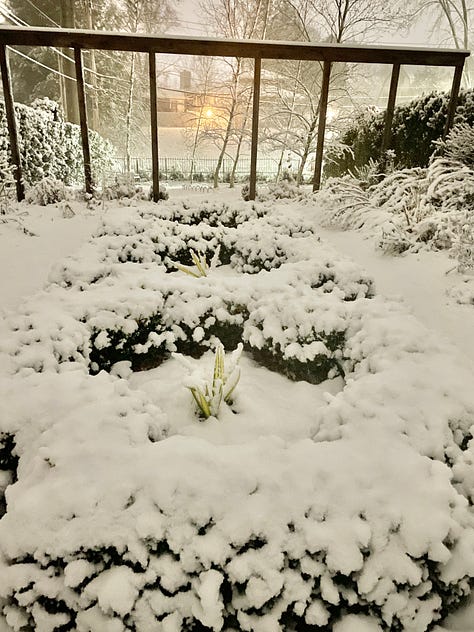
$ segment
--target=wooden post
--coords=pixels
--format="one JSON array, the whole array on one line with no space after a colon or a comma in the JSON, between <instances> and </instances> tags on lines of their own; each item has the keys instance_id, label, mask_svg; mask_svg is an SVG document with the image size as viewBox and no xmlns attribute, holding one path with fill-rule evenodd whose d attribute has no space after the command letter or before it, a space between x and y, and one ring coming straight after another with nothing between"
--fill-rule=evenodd
<instances>
[{"instance_id":1,"label":"wooden post","mask_svg":"<svg viewBox=\"0 0 474 632\"><path fill-rule=\"evenodd\" d=\"M16 185L16 193L18 201L22 201L25 196L22 175L21 159L19 149L17 128L14 108L14 104L12 91L6 49L5 45L0 45L0 61L5 108L8 128L10 148L11 163L13 167L13 173Z\"/></svg>"},{"instance_id":2,"label":"wooden post","mask_svg":"<svg viewBox=\"0 0 474 632\"><path fill-rule=\"evenodd\" d=\"M323 78L320 99L319 109L318 132L313 185L313 192L319 190L321 182L322 165L324 146L324 140L326 125L327 106L328 100L330 76L331 72L331 62L324 61L323 72Z\"/></svg>"},{"instance_id":3,"label":"wooden post","mask_svg":"<svg viewBox=\"0 0 474 632\"><path fill-rule=\"evenodd\" d=\"M393 64L392 71L391 80L387 108L386 112L384 132L381 150L382 157L382 161L384 161L384 154L390 148L392 125L397 93L400 71L400 64Z\"/></svg>"},{"instance_id":4,"label":"wooden post","mask_svg":"<svg viewBox=\"0 0 474 632\"><path fill-rule=\"evenodd\" d=\"M250 172L249 195L249 200L255 200L256 194L256 183L257 161L258 134L259 118L260 91L261 73L261 57L254 58L254 76L253 99L252 122L251 153Z\"/></svg>"},{"instance_id":5,"label":"wooden post","mask_svg":"<svg viewBox=\"0 0 474 632\"><path fill-rule=\"evenodd\" d=\"M157 104L156 64L156 57L154 52L149 52L149 78L150 100L151 130L152 164L152 198L154 202L158 202L160 198L159 183L159 163L158 140Z\"/></svg>"},{"instance_id":6,"label":"wooden post","mask_svg":"<svg viewBox=\"0 0 474 632\"><path fill-rule=\"evenodd\" d=\"M448 110L446 123L443 135L443 139L445 139L454 122L454 118L457 105L463 70L464 64L464 58L462 63L455 66L453 81L451 90L450 101L448 106Z\"/></svg>"},{"instance_id":7,"label":"wooden post","mask_svg":"<svg viewBox=\"0 0 474 632\"><path fill-rule=\"evenodd\" d=\"M74 47L75 67L76 72L77 90L80 123L84 165L84 172L86 193L93 194L93 187L91 165L89 141L87 120L86 101L84 85L84 79L81 48Z\"/></svg>"}]
</instances>

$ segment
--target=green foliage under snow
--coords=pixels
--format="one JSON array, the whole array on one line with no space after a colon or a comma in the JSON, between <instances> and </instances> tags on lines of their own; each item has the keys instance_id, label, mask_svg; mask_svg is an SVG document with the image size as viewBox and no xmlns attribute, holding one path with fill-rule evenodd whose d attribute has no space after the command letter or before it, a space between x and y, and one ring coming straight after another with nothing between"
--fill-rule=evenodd
<instances>
[{"instance_id":1,"label":"green foliage under snow","mask_svg":"<svg viewBox=\"0 0 474 632\"><path fill-rule=\"evenodd\" d=\"M32 108L18 103L15 107L24 180L29 185L35 184L46 178L58 179L66 185L83 184L83 162L80 126L63 121L57 104L47 98L35 101ZM89 131L89 137L93 177L99 182L102 173L112 168L114 150L111 144L94 131ZM4 104L0 101L0 164L5 163L8 157L9 147L8 134Z\"/></svg>"},{"instance_id":2,"label":"green foliage under snow","mask_svg":"<svg viewBox=\"0 0 474 632\"><path fill-rule=\"evenodd\" d=\"M432 93L395 109L392 127L391 158L398 169L427 166L443 133L446 119L449 95L444 93ZM385 111L377 112L372 110L362 113L351 127L347 129L334 147L328 149L325 173L326 177L335 177L354 172L374 160L378 163L384 162L381 150L385 116ZM462 124L472 125L474 121L474 90L468 90L460 93L455 120L455 125ZM347 147L346 152L341 149Z\"/></svg>"}]
</instances>

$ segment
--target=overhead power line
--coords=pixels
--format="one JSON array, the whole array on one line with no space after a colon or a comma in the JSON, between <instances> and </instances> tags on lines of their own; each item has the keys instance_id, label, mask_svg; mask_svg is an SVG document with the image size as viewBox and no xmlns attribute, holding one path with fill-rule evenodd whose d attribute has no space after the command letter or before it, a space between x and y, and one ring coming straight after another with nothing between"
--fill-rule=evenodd
<instances>
[{"instance_id":1,"label":"overhead power line","mask_svg":"<svg viewBox=\"0 0 474 632\"><path fill-rule=\"evenodd\" d=\"M49 16L45 13L35 4L30 0L26 0L28 4L32 7L52 24L57 27L61 28L61 25L59 24L55 21Z\"/></svg>"},{"instance_id":2,"label":"overhead power line","mask_svg":"<svg viewBox=\"0 0 474 632\"><path fill-rule=\"evenodd\" d=\"M14 48L8 46L7 48L14 53L51 72L57 75L77 83L77 79L49 66ZM0 7L0 12L17 26L31 27L32 26L20 18L9 9L2 4ZM84 70L93 74L98 77L121 83L128 84L128 81L112 75L107 75L93 70L84 65ZM184 94L197 95L197 91L172 88L158 84L157 88L170 92L175 92ZM34 4L31 0L26 1L53 24L61 28L57 23ZM55 47L50 47L53 51L70 62L74 64L74 59L70 57L59 49ZM210 93L205 93L207 97L227 98L226 96L219 93ZM85 82L86 87L90 89L97 89L97 87ZM191 24L199 24L199 23L183 20L183 22ZM112 59L114 58L110 55L106 55ZM176 71L171 74L178 74Z\"/></svg>"},{"instance_id":3,"label":"overhead power line","mask_svg":"<svg viewBox=\"0 0 474 632\"><path fill-rule=\"evenodd\" d=\"M51 72L55 74L70 80L73 81L77 81L76 78L72 77L61 72L31 57L26 54L19 51L7 45L7 49L18 55ZM93 88L93 86L85 81L85 85L89 88Z\"/></svg>"}]
</instances>

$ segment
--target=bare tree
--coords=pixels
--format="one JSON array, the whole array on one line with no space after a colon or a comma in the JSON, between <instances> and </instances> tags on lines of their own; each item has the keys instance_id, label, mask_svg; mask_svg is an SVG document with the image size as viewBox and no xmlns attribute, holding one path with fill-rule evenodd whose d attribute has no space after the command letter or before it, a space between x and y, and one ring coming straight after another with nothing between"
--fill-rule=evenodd
<instances>
[{"instance_id":1,"label":"bare tree","mask_svg":"<svg viewBox=\"0 0 474 632\"><path fill-rule=\"evenodd\" d=\"M401 28L408 22L408 15L402 0L395 0L389 4L382 0L279 0L277 18L273 25L274 30L285 33L288 39L340 43L350 41L365 43L385 29ZM306 165L315 148L316 133L319 116L319 97L322 74L321 65L307 62L274 63L273 70L276 79L273 91L272 107L267 118L273 122L273 136L268 129L274 147L280 147L278 177L281 173L284 155L290 150L300 158L296 175L297 183L301 182ZM349 77L356 71L355 67L341 64L333 64L331 75L330 93L332 101L346 97Z\"/></svg>"},{"instance_id":2,"label":"bare tree","mask_svg":"<svg viewBox=\"0 0 474 632\"><path fill-rule=\"evenodd\" d=\"M251 91L248 79L250 71L249 61L243 58L225 59L227 69L226 80L223 86L223 102L227 103L227 112L219 136L216 129L212 129L213 138L218 141L219 153L213 179L214 188L218 186L219 174L225 157L234 139L237 149L237 160L240 152L245 130L242 126L242 121L248 119L249 102ZM241 39L261 38L265 37L268 20L270 0L201 0L201 10L218 35L222 37ZM236 163L234 155L234 165L231 172L235 175Z\"/></svg>"},{"instance_id":3,"label":"bare tree","mask_svg":"<svg viewBox=\"0 0 474 632\"><path fill-rule=\"evenodd\" d=\"M474 4L472 0L430 0L421 3L420 12L423 16L434 10L439 14L434 25L446 31L449 39L457 49L470 50L470 36L471 26L474 9ZM471 67L472 63L470 57L466 61L463 77L466 87L472 87L472 71Z\"/></svg>"}]
</instances>

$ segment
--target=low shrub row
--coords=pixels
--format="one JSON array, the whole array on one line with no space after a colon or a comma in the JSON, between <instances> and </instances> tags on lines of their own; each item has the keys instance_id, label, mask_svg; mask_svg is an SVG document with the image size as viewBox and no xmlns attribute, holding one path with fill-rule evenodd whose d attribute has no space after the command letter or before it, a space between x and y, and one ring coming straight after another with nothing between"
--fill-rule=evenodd
<instances>
[{"instance_id":1,"label":"low shrub row","mask_svg":"<svg viewBox=\"0 0 474 632\"><path fill-rule=\"evenodd\" d=\"M145 205L142 211L116 212L91 243L53 271L49 287L0 324L0 428L2 464L18 480L5 489L7 511L0 521L0 611L14 632L146 632L159 628L164 632L199 631L292 632L296 630L331 630L344 614L368 615L390 632L425 632L468 595L474 571L474 525L471 511L474 407L471 371L399 305L374 297L371 280L304 230L294 230L295 250L276 268L245 274L236 267L219 266L197 279L178 271L172 273L157 259L121 262L113 253L122 238L146 236L164 221ZM111 368L120 359L135 360L174 349L191 356L204 350L216 335L232 349L242 339L258 361L291 377L315 382L344 373L345 388L308 413L312 434L292 441L272 434L224 442L212 420L194 425L192 433L152 404L144 390L135 390ZM293 223L282 214L266 222L266 231L282 235ZM231 423L246 413L236 410Z\"/></svg>"}]
</instances>

